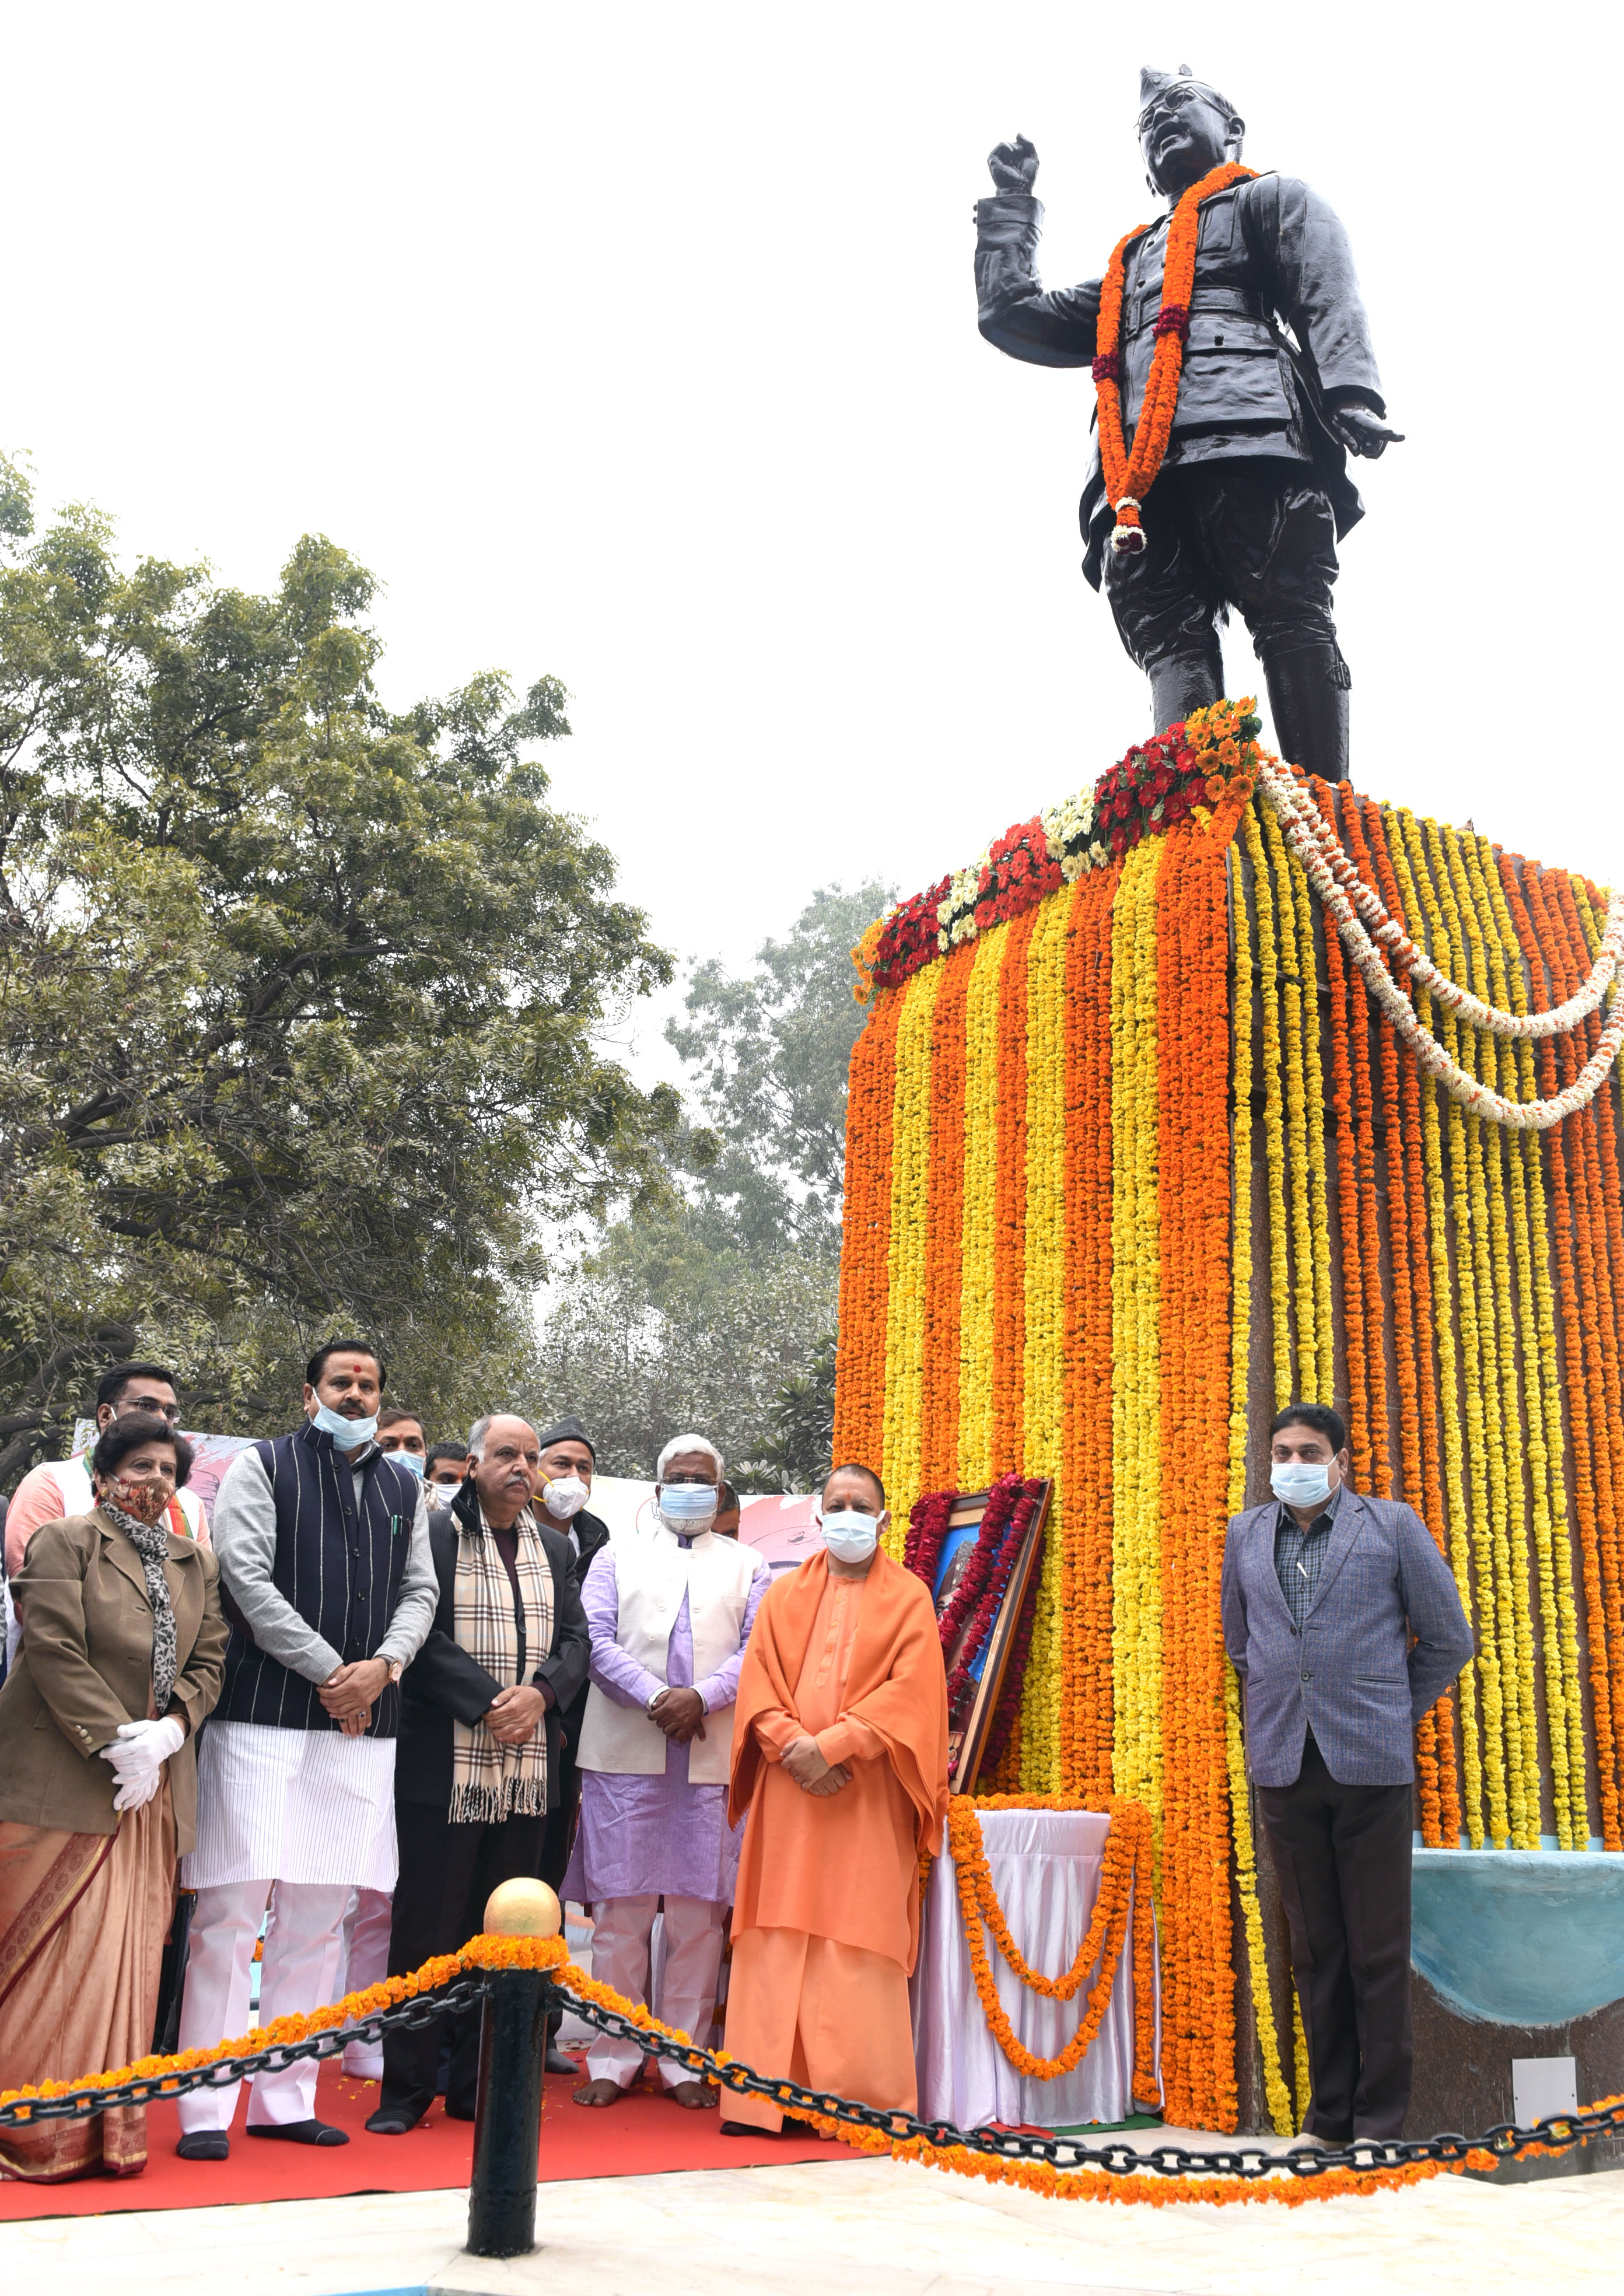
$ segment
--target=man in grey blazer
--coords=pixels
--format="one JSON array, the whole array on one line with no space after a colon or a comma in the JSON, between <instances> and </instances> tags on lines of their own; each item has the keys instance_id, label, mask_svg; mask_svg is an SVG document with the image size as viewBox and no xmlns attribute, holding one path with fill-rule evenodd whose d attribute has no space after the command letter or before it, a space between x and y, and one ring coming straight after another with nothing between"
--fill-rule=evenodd
<instances>
[{"instance_id":1,"label":"man in grey blazer","mask_svg":"<svg viewBox=\"0 0 1624 2296\"><path fill-rule=\"evenodd\" d=\"M1473 1637L1450 1570L1425 1525L1408 1505L1353 1492L1344 1422L1328 1406L1300 1403L1280 1412L1271 1429L1273 1499L1231 1519L1222 1572L1222 1620L1227 1652L1244 1688L1248 1756L1292 1935L1294 1977L1308 2038L1313 2093L1303 2134L1330 2144L1400 2136L1411 2085L1410 1922L1414 1726L1473 1654Z\"/></svg>"}]
</instances>

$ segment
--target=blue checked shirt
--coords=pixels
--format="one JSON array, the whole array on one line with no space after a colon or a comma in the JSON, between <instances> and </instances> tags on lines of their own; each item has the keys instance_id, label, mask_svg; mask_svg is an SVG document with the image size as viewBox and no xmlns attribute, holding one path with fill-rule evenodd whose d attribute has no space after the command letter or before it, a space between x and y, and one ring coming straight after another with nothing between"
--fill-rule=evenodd
<instances>
[{"instance_id":1,"label":"blue checked shirt","mask_svg":"<svg viewBox=\"0 0 1624 2296\"><path fill-rule=\"evenodd\" d=\"M1332 1525L1343 1492L1341 1482L1333 1490L1323 1511L1305 1530L1300 1526L1284 1503L1280 1507L1275 1542L1275 1567L1282 1590L1294 1623L1300 1634L1313 1602Z\"/></svg>"}]
</instances>

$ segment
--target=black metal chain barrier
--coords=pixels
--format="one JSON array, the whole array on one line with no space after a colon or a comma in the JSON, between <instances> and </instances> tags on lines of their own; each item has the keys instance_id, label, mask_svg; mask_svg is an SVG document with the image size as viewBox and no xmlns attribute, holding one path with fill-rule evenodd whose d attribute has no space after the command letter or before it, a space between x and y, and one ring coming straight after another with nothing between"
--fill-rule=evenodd
<instances>
[{"instance_id":1,"label":"black metal chain barrier","mask_svg":"<svg viewBox=\"0 0 1624 2296\"><path fill-rule=\"evenodd\" d=\"M0 2105L0 2127L35 2126L45 2120L86 2118L111 2109L164 2102L201 2088L226 2087L258 2072L280 2070L298 2061L333 2057L354 2041L376 2042L390 2029L422 2029L445 2013L475 2007L490 1991L489 1977L481 1973L297 2043L280 2044L187 2070L146 2075L112 2087L78 2088L51 2096L20 2099Z\"/></svg>"},{"instance_id":2,"label":"black metal chain barrier","mask_svg":"<svg viewBox=\"0 0 1624 2296\"><path fill-rule=\"evenodd\" d=\"M1504 2123L1475 2139L1447 2133L1426 2140L1361 2141L1342 2148L1300 2147L1281 2154L1255 2144L1210 2152L1164 2144L1142 2153L1125 2143L1090 2145L1068 2136L1042 2137L1014 2131L961 2130L952 2124L878 2109L757 2073L736 2062L719 2062L710 2051L674 2041L572 1993L566 1984L550 1980L555 2007L564 2006L607 2036L636 2043L645 2052L673 2062L737 2093L764 2096L791 2114L824 2118L880 2132L890 2139L922 2141L937 2149L959 2148L1005 2160L1038 2162L1060 2169L1097 2169L1117 2176L1149 2170L1169 2177L1192 2174L1258 2179L1284 2169L1300 2177L1313 2178L1334 2169L1366 2172L1421 2162L1464 2163L1469 2152L1490 2152L1498 2160L1513 2159L1534 2145L1559 2152L1593 2136L1624 2132L1624 2103L1604 2111L1555 2116L1530 2129Z\"/></svg>"},{"instance_id":3,"label":"black metal chain barrier","mask_svg":"<svg viewBox=\"0 0 1624 2296\"><path fill-rule=\"evenodd\" d=\"M880 2109L756 2072L737 2062L720 2062L708 2049L671 2039L578 1995L549 1975L542 1982L547 2009L568 2008L594 2028L736 2093L763 2096L791 2115L819 2117L898 2139L1065 2169L1098 2169L1117 2176L1149 2171L1167 2177L1199 2175L1256 2180L1284 2169L1310 2180L1335 2169L1364 2173L1418 2163L1463 2164L1474 2151L1508 2161L1536 2146L1558 2153L1594 2136L1624 2133L1624 2106L1554 2116L1531 2128L1501 2123L1476 2138L1444 2133L1424 2140L1364 2140L1341 2148L1294 2147L1283 2153L1253 2144L1208 2151L1162 2144L1143 2152L1121 2141L1091 2145L1076 2138L999 2130L961 2130L954 2124ZM164 2101L200 2088L228 2086L248 2076L339 2054L352 2041L376 2042L390 2029L421 2029L446 2013L472 2008L491 1996L491 1977L484 1972L299 2042L280 2044L185 2071L157 2072L111 2087L83 2088L0 2104L0 2127L26 2126Z\"/></svg>"}]
</instances>

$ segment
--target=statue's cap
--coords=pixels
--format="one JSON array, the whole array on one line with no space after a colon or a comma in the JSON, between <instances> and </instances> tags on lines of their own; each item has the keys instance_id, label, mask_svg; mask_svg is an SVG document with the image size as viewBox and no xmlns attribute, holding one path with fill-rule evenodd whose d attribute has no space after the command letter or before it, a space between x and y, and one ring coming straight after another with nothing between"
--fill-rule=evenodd
<instances>
[{"instance_id":1,"label":"statue's cap","mask_svg":"<svg viewBox=\"0 0 1624 2296\"><path fill-rule=\"evenodd\" d=\"M1140 104L1143 109L1177 78L1192 78L1193 75L1188 64L1181 64L1175 74L1151 67L1142 67L1140 70Z\"/></svg>"},{"instance_id":2,"label":"statue's cap","mask_svg":"<svg viewBox=\"0 0 1624 2296\"><path fill-rule=\"evenodd\" d=\"M1150 67L1142 67L1140 70L1140 117L1169 87L1185 82L1201 88L1231 118L1235 117L1234 107L1211 84L1197 78L1187 63L1181 63L1175 73Z\"/></svg>"}]
</instances>

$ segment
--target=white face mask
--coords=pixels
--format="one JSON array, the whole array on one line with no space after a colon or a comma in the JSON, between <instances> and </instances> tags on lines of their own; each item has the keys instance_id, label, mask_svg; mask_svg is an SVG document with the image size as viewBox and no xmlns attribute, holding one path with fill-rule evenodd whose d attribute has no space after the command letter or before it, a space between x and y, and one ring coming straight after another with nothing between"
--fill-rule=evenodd
<instances>
[{"instance_id":1,"label":"white face mask","mask_svg":"<svg viewBox=\"0 0 1624 2296\"><path fill-rule=\"evenodd\" d=\"M548 1514L557 1521L569 1521L583 1508L589 1495L586 1484L574 1472L548 1480L543 1496L544 1505Z\"/></svg>"},{"instance_id":2,"label":"white face mask","mask_svg":"<svg viewBox=\"0 0 1624 2296\"><path fill-rule=\"evenodd\" d=\"M1274 1462L1271 1471L1271 1488L1275 1497L1284 1505L1299 1507L1307 1507L1321 1504L1328 1498L1332 1487L1328 1463L1294 1462Z\"/></svg>"},{"instance_id":3,"label":"white face mask","mask_svg":"<svg viewBox=\"0 0 1624 2296\"><path fill-rule=\"evenodd\" d=\"M868 1559L876 1549L878 1536L878 1518L853 1509L838 1509L824 1516L820 1527L827 1552L841 1562L856 1563Z\"/></svg>"},{"instance_id":4,"label":"white face mask","mask_svg":"<svg viewBox=\"0 0 1624 2296\"><path fill-rule=\"evenodd\" d=\"M717 1514L718 1494L714 1484L669 1484L662 1487L659 1502L660 1512L667 1527L681 1537L693 1537L709 1528Z\"/></svg>"}]
</instances>

